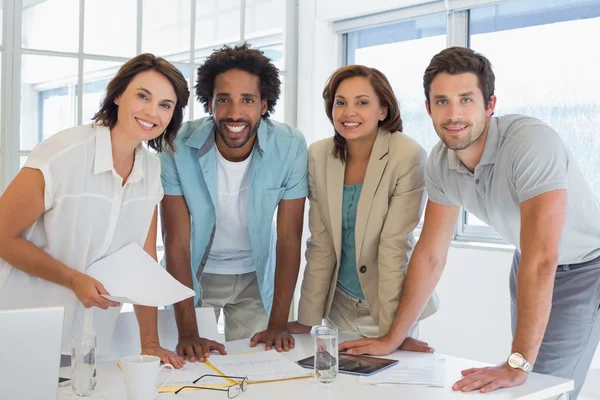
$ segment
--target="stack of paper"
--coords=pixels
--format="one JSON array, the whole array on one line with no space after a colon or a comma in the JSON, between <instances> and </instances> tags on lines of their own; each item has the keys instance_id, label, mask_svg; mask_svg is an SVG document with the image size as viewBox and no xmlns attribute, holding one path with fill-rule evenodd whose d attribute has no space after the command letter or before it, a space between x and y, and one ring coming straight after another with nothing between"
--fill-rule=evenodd
<instances>
[{"instance_id":1,"label":"stack of paper","mask_svg":"<svg viewBox=\"0 0 600 400\"><path fill-rule=\"evenodd\" d=\"M87 267L85 273L102 283L111 296L103 296L110 300L122 303L129 303L155 307L169 305L196 295L193 290L183 285L175 279L165 270L137 244L132 243Z\"/></svg>"},{"instance_id":2,"label":"stack of paper","mask_svg":"<svg viewBox=\"0 0 600 400\"><path fill-rule=\"evenodd\" d=\"M274 350L248 354L238 355L211 355L209 361L212 365L224 375L229 376L236 376L247 377L249 383L263 382L310 377L313 374Z\"/></svg>"},{"instance_id":3,"label":"stack of paper","mask_svg":"<svg viewBox=\"0 0 600 400\"><path fill-rule=\"evenodd\" d=\"M430 353L423 353L401 352L398 364L380 372L370 376L360 376L359 382L365 384L396 384L419 385L439 387L443 387L444 383L444 359Z\"/></svg>"}]
</instances>

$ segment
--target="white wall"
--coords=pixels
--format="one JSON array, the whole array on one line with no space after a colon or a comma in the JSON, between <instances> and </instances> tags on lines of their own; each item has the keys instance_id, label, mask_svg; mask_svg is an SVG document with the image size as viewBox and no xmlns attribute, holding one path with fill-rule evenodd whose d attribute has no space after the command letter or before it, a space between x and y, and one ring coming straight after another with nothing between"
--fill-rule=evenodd
<instances>
[{"instance_id":1,"label":"white wall","mask_svg":"<svg viewBox=\"0 0 600 400\"><path fill-rule=\"evenodd\" d=\"M449 253L446 267L437 289L440 299L441 307L437 314L421 322L420 339L425 340L440 353L498 364L505 360L511 351L510 304L508 280L512 257L512 252L504 250L486 250L452 247Z\"/></svg>"}]
</instances>

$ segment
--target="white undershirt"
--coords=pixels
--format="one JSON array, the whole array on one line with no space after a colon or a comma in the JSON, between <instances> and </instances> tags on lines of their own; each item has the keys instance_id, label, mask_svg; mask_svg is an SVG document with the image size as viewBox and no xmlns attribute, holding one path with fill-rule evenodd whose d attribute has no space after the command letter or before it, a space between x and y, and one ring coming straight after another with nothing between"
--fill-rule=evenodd
<instances>
[{"instance_id":1,"label":"white undershirt","mask_svg":"<svg viewBox=\"0 0 600 400\"><path fill-rule=\"evenodd\" d=\"M205 266L204 272L218 274L224 274L228 275L249 273L255 271L255 267L253 259L247 220L247 209L250 184L248 169L252 158L252 154L242 162L232 162L225 159L215 146L217 157L218 195L215 236Z\"/></svg>"}]
</instances>

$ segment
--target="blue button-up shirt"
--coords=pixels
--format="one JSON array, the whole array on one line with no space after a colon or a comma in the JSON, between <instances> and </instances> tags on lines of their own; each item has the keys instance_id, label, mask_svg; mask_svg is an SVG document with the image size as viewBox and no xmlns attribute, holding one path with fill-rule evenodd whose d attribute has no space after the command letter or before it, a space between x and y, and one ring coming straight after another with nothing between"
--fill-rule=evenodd
<instances>
[{"instance_id":1,"label":"blue button-up shirt","mask_svg":"<svg viewBox=\"0 0 600 400\"><path fill-rule=\"evenodd\" d=\"M304 198L308 195L307 172L307 148L305 139L300 132L284 124L267 119L261 119L249 171L251 175L251 182L248 204L248 228L259 287L265 310L270 313L274 288L276 231L274 223L274 214L280 200ZM197 277L201 275L204 267L202 263L204 254L209 250L210 240L216 221L216 212L218 205L218 182L215 140L215 125L212 116L184 123L175 140L175 152L165 151L159 154L162 170L161 176L165 195L184 196L190 213L191 221L191 267L196 294L195 305L201 298L201 291Z\"/></svg>"}]
</instances>

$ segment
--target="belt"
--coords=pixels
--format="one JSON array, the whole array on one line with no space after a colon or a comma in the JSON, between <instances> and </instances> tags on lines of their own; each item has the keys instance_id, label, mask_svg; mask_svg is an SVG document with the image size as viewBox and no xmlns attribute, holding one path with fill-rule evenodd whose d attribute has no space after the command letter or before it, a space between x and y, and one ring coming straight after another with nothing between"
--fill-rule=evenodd
<instances>
[{"instance_id":1,"label":"belt","mask_svg":"<svg viewBox=\"0 0 600 400\"><path fill-rule=\"evenodd\" d=\"M573 264L566 264L558 265L558 268L567 271L580 268L583 267L598 263L600 263L600 256L596 258L585 262Z\"/></svg>"}]
</instances>

